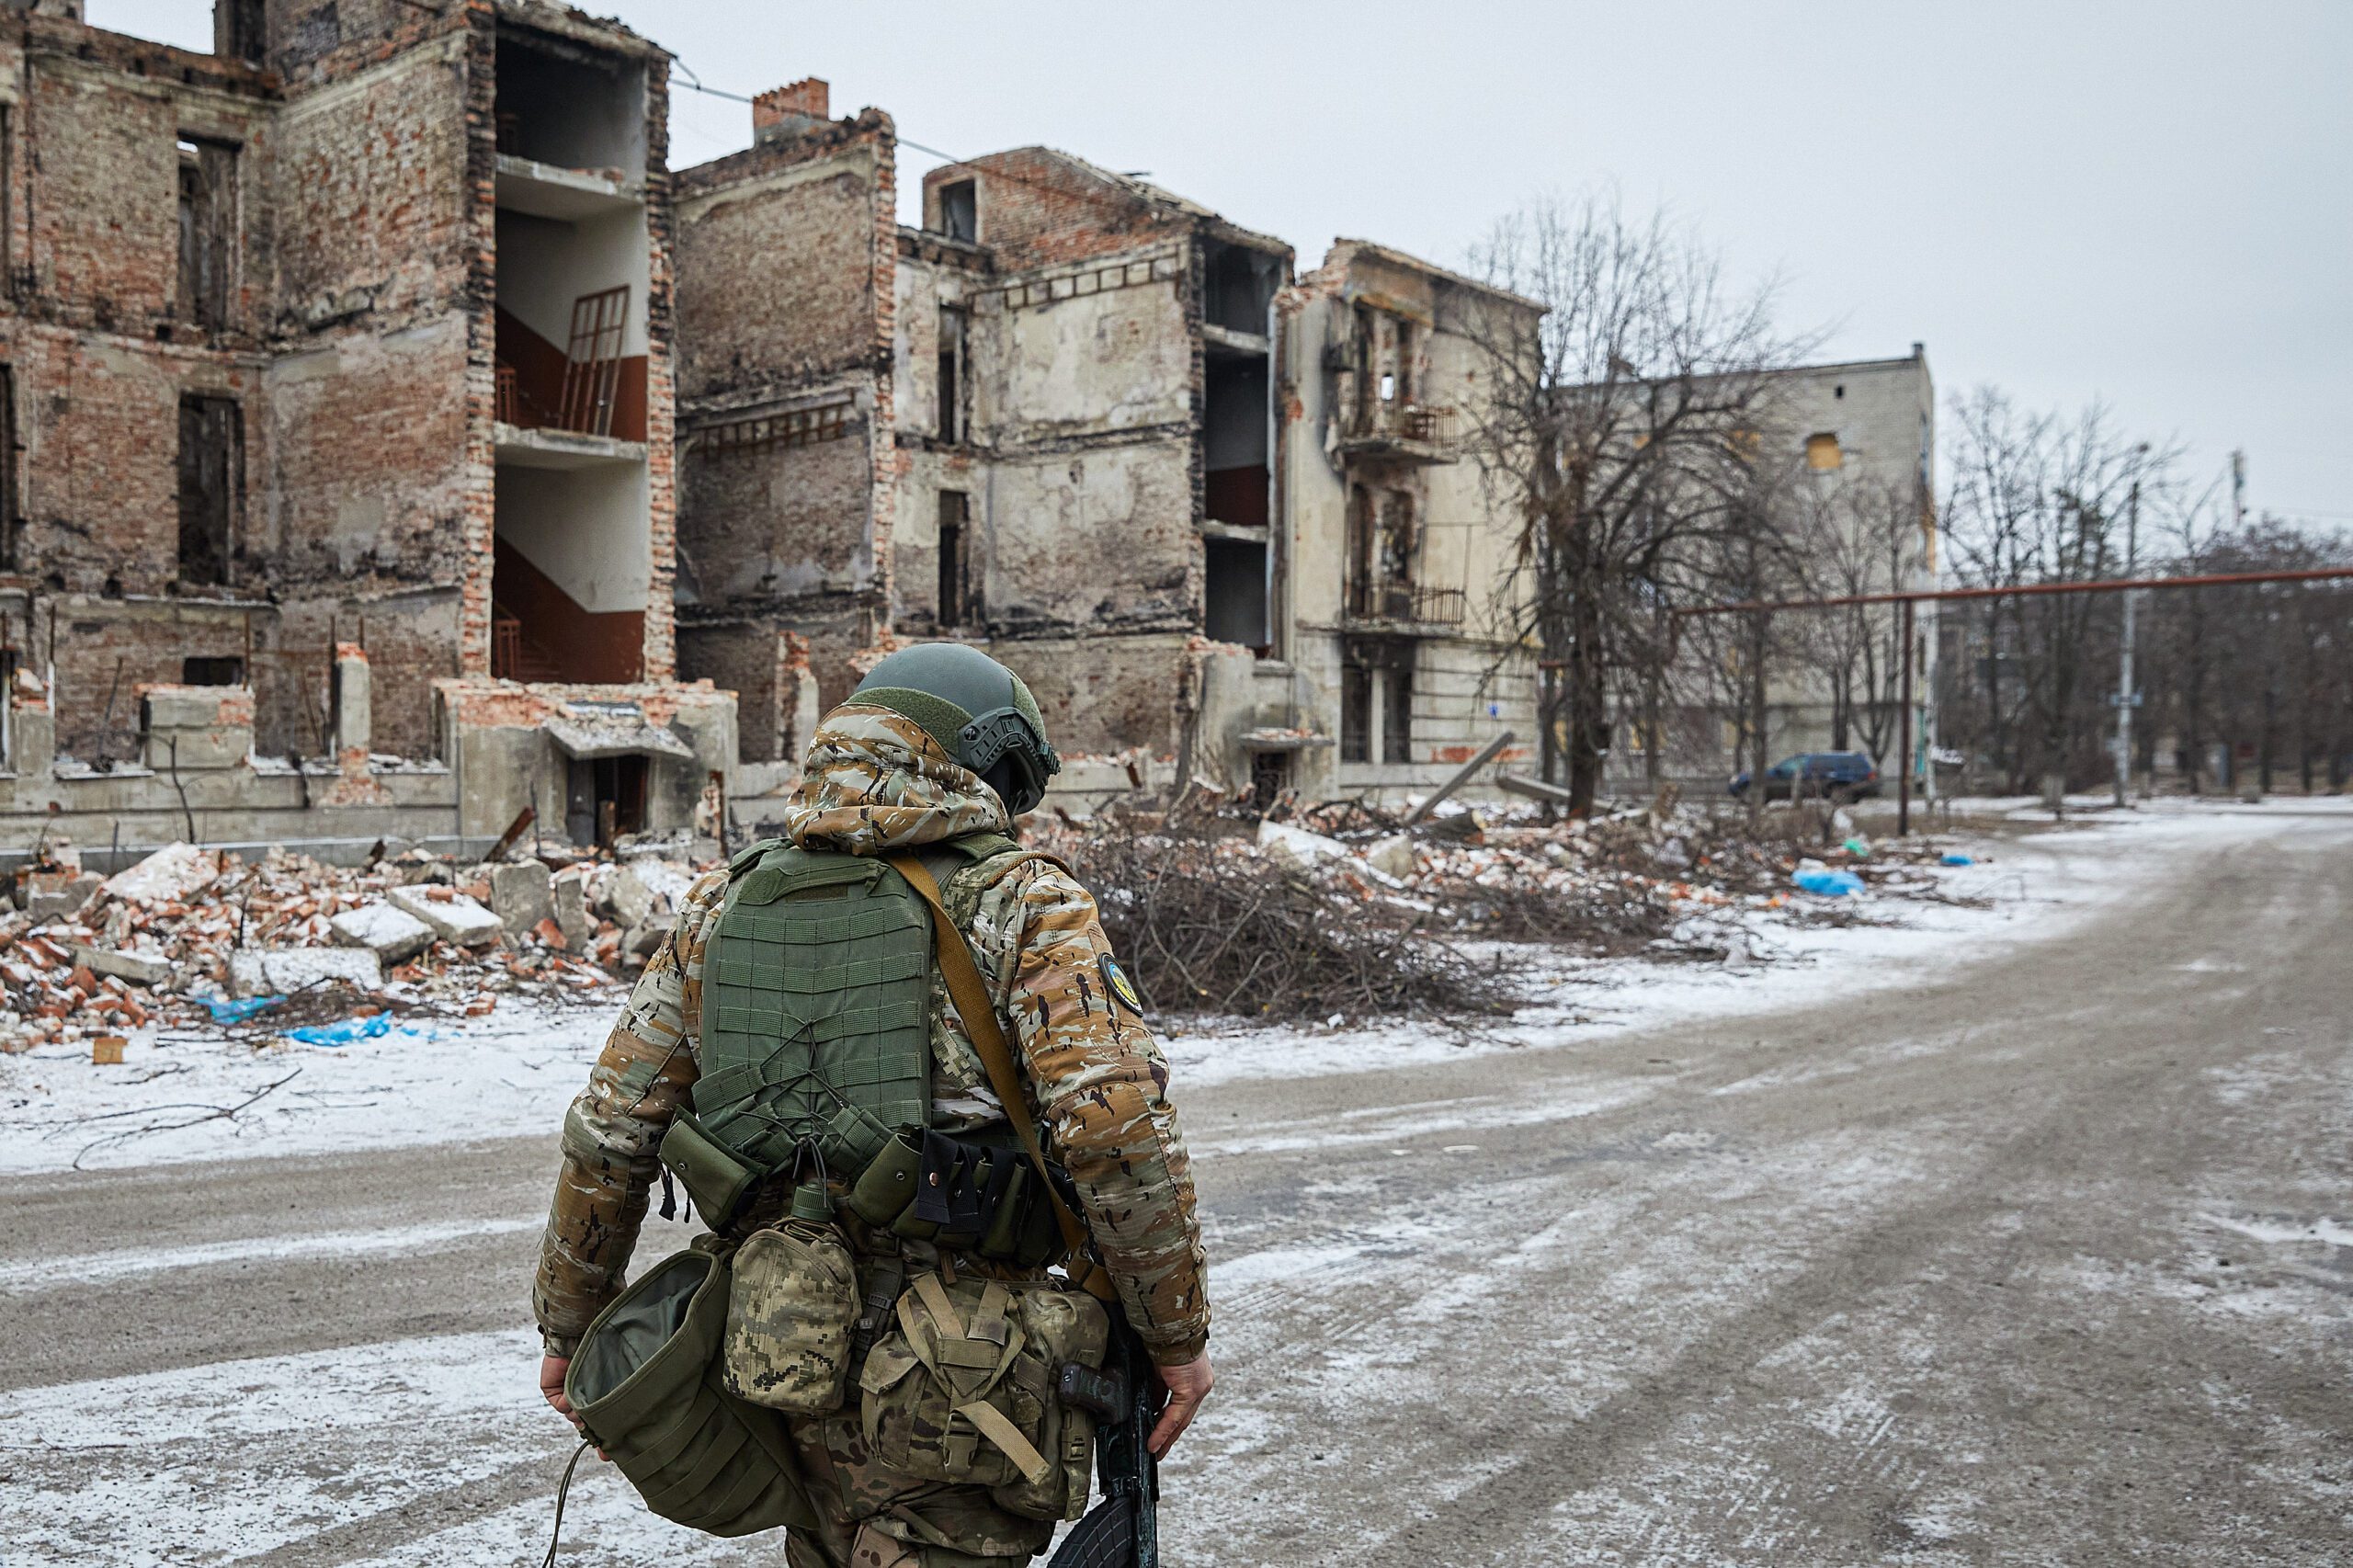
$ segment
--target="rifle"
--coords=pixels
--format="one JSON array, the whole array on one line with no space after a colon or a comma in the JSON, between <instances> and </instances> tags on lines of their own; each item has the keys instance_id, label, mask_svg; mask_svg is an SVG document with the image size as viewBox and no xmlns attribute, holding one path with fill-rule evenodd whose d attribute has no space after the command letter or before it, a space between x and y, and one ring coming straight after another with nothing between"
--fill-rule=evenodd
<instances>
[{"instance_id":1,"label":"rifle","mask_svg":"<svg viewBox=\"0 0 2353 1568\"><path fill-rule=\"evenodd\" d=\"M1146 1444L1165 1402L1165 1392L1148 1354L1121 1313L1115 1312L1108 1356L1101 1373L1073 1365L1063 1369L1060 1391L1065 1402L1097 1415L1097 1477L1104 1499L1076 1524L1049 1562L1048 1568L1158 1568L1156 1506L1159 1491L1156 1463Z\"/></svg>"}]
</instances>

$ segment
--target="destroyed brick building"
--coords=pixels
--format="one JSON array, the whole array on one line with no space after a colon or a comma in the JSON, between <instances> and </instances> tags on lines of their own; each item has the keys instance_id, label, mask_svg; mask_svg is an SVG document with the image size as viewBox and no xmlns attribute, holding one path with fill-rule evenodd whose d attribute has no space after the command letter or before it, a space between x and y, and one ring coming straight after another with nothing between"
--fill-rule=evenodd
<instances>
[{"instance_id":1,"label":"destroyed brick building","mask_svg":"<svg viewBox=\"0 0 2353 1568\"><path fill-rule=\"evenodd\" d=\"M574 841L775 821L814 722L884 650L918 637L972 640L1029 678L1071 764L1056 789L1065 804L1197 779L1232 795L1391 798L1427 790L1493 742L1506 763L1536 751L1534 657L1519 634L1518 525L1466 440L1493 344L1534 337L1474 324L1540 307L1376 243L1346 239L1303 273L1289 245L1139 177L1034 146L928 169L917 223L902 224L897 129L875 108L837 119L813 77L757 98L750 148L674 175L667 167L668 58L653 40L545 0L223 1L207 54L91 28L72 0L40 0L0 15L0 847L47 839L367 844L383 835L487 841L529 805L545 833ZM1822 427L1843 441L1855 408L1909 410L1927 383L1852 366L1862 396ZM1880 466L1897 444L1878 415L1842 452Z\"/></svg>"},{"instance_id":2,"label":"destroyed brick building","mask_svg":"<svg viewBox=\"0 0 2353 1568\"><path fill-rule=\"evenodd\" d=\"M1265 797L1427 785L1512 723L1529 733L1529 671L1488 604L1506 534L1456 443L1446 399L1469 394L1479 359L1450 315L1464 296L1535 309L1397 252L1347 241L1313 275L1294 278L1290 248L1160 187L1051 149L1027 148L935 168L924 176L921 226L896 223L896 133L881 110L831 119L825 84L811 79L757 99L753 148L679 175L679 668L741 693L746 812L784 781L812 723L895 638L947 636L981 642L1031 682L1074 767L1060 788L1070 797L1181 775Z\"/></svg>"},{"instance_id":3,"label":"destroyed brick building","mask_svg":"<svg viewBox=\"0 0 2353 1568\"><path fill-rule=\"evenodd\" d=\"M671 604L671 324L665 55L626 29L533 0L419 6L391 0L231 0L215 8L216 51L201 55L86 27L73 0L43 0L0 15L0 409L7 716L0 830L17 844L54 829L137 841L494 834L527 802L581 839L685 823L735 749L730 697L676 680Z\"/></svg>"}]
</instances>

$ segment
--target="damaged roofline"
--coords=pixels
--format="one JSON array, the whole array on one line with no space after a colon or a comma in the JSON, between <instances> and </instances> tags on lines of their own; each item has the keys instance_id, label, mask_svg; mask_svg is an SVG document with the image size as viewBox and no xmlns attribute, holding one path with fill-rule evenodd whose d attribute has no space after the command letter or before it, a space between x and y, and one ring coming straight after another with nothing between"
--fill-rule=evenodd
<instances>
[{"instance_id":1,"label":"damaged roofline","mask_svg":"<svg viewBox=\"0 0 2353 1568\"><path fill-rule=\"evenodd\" d=\"M1343 237L1336 239L1318 271L1325 271L1343 265L1358 255L1429 276L1462 289L1474 290L1542 314L1550 308L1541 302L1492 284L1486 283L1381 244L1367 240Z\"/></svg>"}]
</instances>

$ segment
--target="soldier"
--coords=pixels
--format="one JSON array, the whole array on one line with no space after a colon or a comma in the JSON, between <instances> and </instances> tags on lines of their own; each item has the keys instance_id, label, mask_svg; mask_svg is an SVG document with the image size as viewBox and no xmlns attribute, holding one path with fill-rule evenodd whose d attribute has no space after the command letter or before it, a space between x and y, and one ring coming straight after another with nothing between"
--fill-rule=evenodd
<instances>
[{"instance_id":1,"label":"soldier","mask_svg":"<svg viewBox=\"0 0 2353 1568\"><path fill-rule=\"evenodd\" d=\"M1046 1150L1067 1172L1096 1252L1170 1394L1149 1447L1165 1455L1211 1388L1204 1262L1188 1153L1168 1096L1166 1063L1106 944L1091 896L1057 863L1011 845L1014 818L1036 806L1058 764L1027 686L997 662L966 645L935 642L886 656L813 735L785 827L801 847L870 857L961 852L939 879L947 909L966 937L1019 1067ZM562 1387L571 1354L600 1308L619 1291L658 1167L656 1150L699 1078L705 955L731 880L723 869L700 878L642 978L563 1125L563 1166L537 1273L533 1308L546 1345L540 1384L553 1408L571 1415ZM1045 1548L1054 1525L997 1507L987 1490L896 1476L866 1452L854 1384L847 1409L788 1423L822 1528L789 1533L786 1560L797 1568L953 1568L1020 1563ZM961 1020L935 972L929 1000L929 1126L959 1137L985 1136L1006 1119ZM935 1261L909 1242L920 1267Z\"/></svg>"}]
</instances>

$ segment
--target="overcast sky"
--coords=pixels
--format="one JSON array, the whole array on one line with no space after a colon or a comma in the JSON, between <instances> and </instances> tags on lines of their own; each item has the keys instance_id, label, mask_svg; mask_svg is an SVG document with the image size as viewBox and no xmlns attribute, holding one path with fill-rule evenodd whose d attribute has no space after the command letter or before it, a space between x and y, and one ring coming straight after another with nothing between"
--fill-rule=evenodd
<instances>
[{"instance_id":1,"label":"overcast sky","mask_svg":"<svg viewBox=\"0 0 2353 1568\"><path fill-rule=\"evenodd\" d=\"M2027 4L1949 0L1944 4L1295 4L1194 0L1186 5L801 4L794 0L591 0L669 49L707 85L745 95L812 74L830 80L835 115L882 106L905 137L962 155L1042 142L1154 180L1294 244L1304 269L1336 234L1373 238L1448 264L1498 215L1540 193L1614 185L1632 206L1665 204L1699 226L1739 271L1782 275L1786 322L1833 329L1826 358L1894 357L1924 340L1942 395L1990 381L2031 404L2072 409L2101 397L2135 435L2183 438L2200 472L2219 472L2234 445L2249 453L2249 506L2353 524L2353 2ZM748 108L674 89L672 165L681 167L748 143ZM209 49L210 6L202 0L86 0L93 23ZM910 201L932 159L906 150L900 188Z\"/></svg>"}]
</instances>

